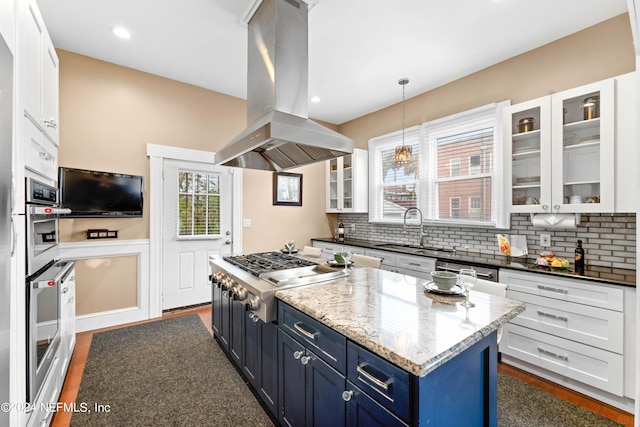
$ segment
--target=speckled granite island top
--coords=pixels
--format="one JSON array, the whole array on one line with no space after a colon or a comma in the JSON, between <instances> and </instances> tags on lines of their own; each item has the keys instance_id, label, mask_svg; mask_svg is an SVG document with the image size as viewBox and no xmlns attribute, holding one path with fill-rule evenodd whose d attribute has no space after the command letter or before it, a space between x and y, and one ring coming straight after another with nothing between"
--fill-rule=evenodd
<instances>
[{"instance_id":1,"label":"speckled granite island top","mask_svg":"<svg viewBox=\"0 0 640 427\"><path fill-rule=\"evenodd\" d=\"M440 296L426 292L423 287L426 281L392 272L369 268L353 268L349 277L313 285L278 291L276 297L317 320L408 372L418 376L424 376L454 357L523 311L525 307L523 303L477 292L471 291L470 299L476 306L467 310L457 302L461 297Z\"/></svg>"}]
</instances>

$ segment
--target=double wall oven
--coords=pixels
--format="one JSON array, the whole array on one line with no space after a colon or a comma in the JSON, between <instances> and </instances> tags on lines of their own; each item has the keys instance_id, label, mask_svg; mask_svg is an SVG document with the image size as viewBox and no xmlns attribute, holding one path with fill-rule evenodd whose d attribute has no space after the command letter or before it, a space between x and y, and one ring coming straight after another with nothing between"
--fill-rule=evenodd
<instances>
[{"instance_id":1,"label":"double wall oven","mask_svg":"<svg viewBox=\"0 0 640 427\"><path fill-rule=\"evenodd\" d=\"M58 248L58 215L64 213L69 213L68 209L59 208L56 188L27 177L26 186L26 230L27 240L25 293L26 307L27 381L27 402L34 402L54 359L60 340L60 284L72 270L74 262L60 262Z\"/></svg>"}]
</instances>

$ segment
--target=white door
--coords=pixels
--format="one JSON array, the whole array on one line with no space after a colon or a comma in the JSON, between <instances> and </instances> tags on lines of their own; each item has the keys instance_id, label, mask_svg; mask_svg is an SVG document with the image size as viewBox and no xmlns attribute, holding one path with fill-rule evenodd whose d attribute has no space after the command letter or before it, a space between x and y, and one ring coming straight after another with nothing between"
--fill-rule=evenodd
<instances>
[{"instance_id":1,"label":"white door","mask_svg":"<svg viewBox=\"0 0 640 427\"><path fill-rule=\"evenodd\" d=\"M231 250L232 234L232 172L230 168L192 162L165 160L163 166L163 206L162 278L162 310L208 302L211 298L211 289L208 277L210 273L208 259L210 255L228 254Z\"/></svg>"}]
</instances>

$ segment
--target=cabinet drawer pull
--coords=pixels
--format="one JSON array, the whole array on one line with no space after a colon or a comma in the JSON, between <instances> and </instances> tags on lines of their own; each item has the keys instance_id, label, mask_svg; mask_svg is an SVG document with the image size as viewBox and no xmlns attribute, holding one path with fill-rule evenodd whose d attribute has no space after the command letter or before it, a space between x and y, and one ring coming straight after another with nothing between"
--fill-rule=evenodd
<instances>
[{"instance_id":1,"label":"cabinet drawer pull","mask_svg":"<svg viewBox=\"0 0 640 427\"><path fill-rule=\"evenodd\" d=\"M304 353L303 351L295 351L293 355L294 359L298 360L299 359L301 358Z\"/></svg>"},{"instance_id":2,"label":"cabinet drawer pull","mask_svg":"<svg viewBox=\"0 0 640 427\"><path fill-rule=\"evenodd\" d=\"M308 339L315 340L317 335L320 333L316 332L311 332L302 327L302 322L297 322L293 324L294 328L304 336L308 338Z\"/></svg>"},{"instance_id":3,"label":"cabinet drawer pull","mask_svg":"<svg viewBox=\"0 0 640 427\"><path fill-rule=\"evenodd\" d=\"M546 317L564 321L568 321L568 318L564 316L560 316L538 310L537 313L538 315Z\"/></svg>"},{"instance_id":4,"label":"cabinet drawer pull","mask_svg":"<svg viewBox=\"0 0 640 427\"><path fill-rule=\"evenodd\" d=\"M377 378L364 369L369 365L365 363L357 366L356 368L357 372L363 376L366 379L371 382L376 386L385 390L389 390L389 386L393 381L392 377L384 381Z\"/></svg>"},{"instance_id":5,"label":"cabinet drawer pull","mask_svg":"<svg viewBox=\"0 0 640 427\"><path fill-rule=\"evenodd\" d=\"M560 355L556 353L546 350L542 348L538 347L538 352L564 361L568 361L568 357L563 355Z\"/></svg>"},{"instance_id":6,"label":"cabinet drawer pull","mask_svg":"<svg viewBox=\"0 0 640 427\"><path fill-rule=\"evenodd\" d=\"M346 390L348 391L343 391L342 396L342 397L345 402L350 401L353 395L353 391L351 390Z\"/></svg>"},{"instance_id":7,"label":"cabinet drawer pull","mask_svg":"<svg viewBox=\"0 0 640 427\"><path fill-rule=\"evenodd\" d=\"M537 288L541 290L545 290L554 292L567 294L569 290L565 289L564 289L552 287L541 285L537 285Z\"/></svg>"}]
</instances>

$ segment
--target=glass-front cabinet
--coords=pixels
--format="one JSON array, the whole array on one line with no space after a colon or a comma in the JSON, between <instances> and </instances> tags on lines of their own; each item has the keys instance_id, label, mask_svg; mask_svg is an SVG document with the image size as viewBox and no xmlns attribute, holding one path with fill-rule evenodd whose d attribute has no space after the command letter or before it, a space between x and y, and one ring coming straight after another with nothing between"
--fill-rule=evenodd
<instances>
[{"instance_id":1,"label":"glass-front cabinet","mask_svg":"<svg viewBox=\"0 0 640 427\"><path fill-rule=\"evenodd\" d=\"M326 213L338 213L342 212L355 213L366 213L368 209L368 166L367 151L360 149L354 149L354 153L333 159L327 161L327 168L326 172L327 178Z\"/></svg>"},{"instance_id":2,"label":"glass-front cabinet","mask_svg":"<svg viewBox=\"0 0 640 427\"><path fill-rule=\"evenodd\" d=\"M559 212L614 212L614 80L610 79L508 107L504 111L505 153L506 199L510 201L510 212L554 213Z\"/></svg>"}]
</instances>

